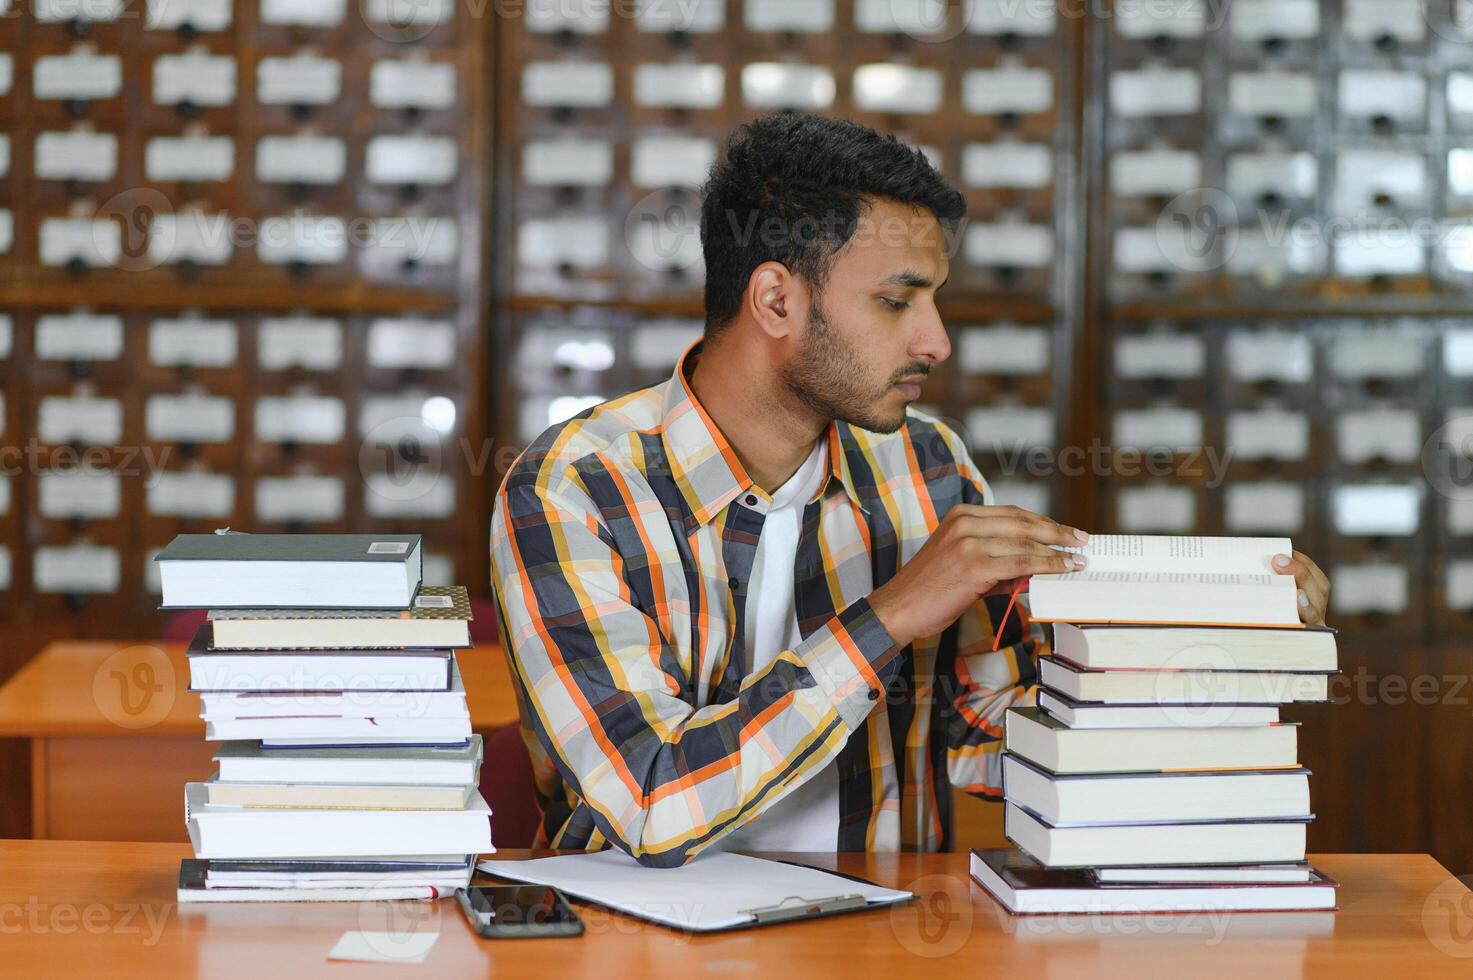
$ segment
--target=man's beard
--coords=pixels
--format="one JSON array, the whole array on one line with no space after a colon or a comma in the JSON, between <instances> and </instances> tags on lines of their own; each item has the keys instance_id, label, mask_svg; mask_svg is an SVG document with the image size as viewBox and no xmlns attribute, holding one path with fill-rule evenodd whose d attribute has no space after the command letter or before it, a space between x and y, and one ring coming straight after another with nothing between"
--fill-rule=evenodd
<instances>
[{"instance_id":1,"label":"man's beard","mask_svg":"<svg viewBox=\"0 0 1473 980\"><path fill-rule=\"evenodd\" d=\"M906 366L877 388L866 384L866 365L834 330L823 310L820 299L816 296L811 300L807 331L795 358L781 369L780 378L791 393L821 417L840 420L859 428L879 433L894 433L905 423L906 415L904 405L895 414L883 414L878 406L900 378L929 372L929 365L917 363Z\"/></svg>"}]
</instances>

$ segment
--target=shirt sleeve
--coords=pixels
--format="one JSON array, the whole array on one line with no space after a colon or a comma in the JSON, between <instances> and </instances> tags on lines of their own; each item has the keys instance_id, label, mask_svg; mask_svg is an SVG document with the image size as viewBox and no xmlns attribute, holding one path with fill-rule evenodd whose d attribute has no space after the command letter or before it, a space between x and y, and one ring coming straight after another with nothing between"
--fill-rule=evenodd
<instances>
[{"instance_id":1,"label":"shirt sleeve","mask_svg":"<svg viewBox=\"0 0 1473 980\"><path fill-rule=\"evenodd\" d=\"M1036 696L1037 658L1050 652L1050 642L1044 626L1030 620L1024 593L1020 595L1005 623L1001 621L1009 599L1008 595L990 596L975 604L958 622L958 650L951 682L953 713L948 733L948 773L952 785L970 793L993 798L1002 797L1001 757L1004 731L1004 714L1009 707L1032 705ZM946 432L962 482L962 503L974 505L995 505L993 493L956 435ZM1002 637L997 650L991 649L1000 622Z\"/></svg>"},{"instance_id":2,"label":"shirt sleeve","mask_svg":"<svg viewBox=\"0 0 1473 980\"><path fill-rule=\"evenodd\" d=\"M753 819L831 762L873 709L900 662L899 650L864 598L848 606L792 650L782 652L768 667L745 678L734 701L696 708L683 695L688 679L671 672L673 647L654 619L632 603L624 568L648 557L622 555L581 487L567 482L553 490L527 482L503 488L491 524L492 577L506 620L502 627L516 684L520 685L526 719L560 772L587 805L601 834L647 866L680 866L715 841Z\"/></svg>"}]
</instances>

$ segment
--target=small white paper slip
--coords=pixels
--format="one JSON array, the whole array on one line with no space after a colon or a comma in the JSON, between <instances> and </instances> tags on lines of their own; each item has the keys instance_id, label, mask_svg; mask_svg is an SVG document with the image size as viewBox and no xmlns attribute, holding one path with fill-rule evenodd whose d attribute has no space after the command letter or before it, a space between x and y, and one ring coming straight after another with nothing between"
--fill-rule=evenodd
<instances>
[{"instance_id":1,"label":"small white paper slip","mask_svg":"<svg viewBox=\"0 0 1473 980\"><path fill-rule=\"evenodd\" d=\"M1045 373L1050 367L1051 338L1049 328L1008 324L998 324L986 326L963 328L958 339L958 363L969 375L1032 375Z\"/></svg>"},{"instance_id":2,"label":"small white paper slip","mask_svg":"<svg viewBox=\"0 0 1473 980\"><path fill-rule=\"evenodd\" d=\"M1277 330L1257 332L1235 332L1228 337L1226 345L1226 357L1230 377L1239 382L1246 383L1273 381L1288 383L1302 383L1311 380L1314 370L1314 354L1311 338L1306 334Z\"/></svg>"},{"instance_id":3,"label":"small white paper slip","mask_svg":"<svg viewBox=\"0 0 1473 980\"><path fill-rule=\"evenodd\" d=\"M83 130L42 132L36 137L34 168L37 177L49 180L74 180L100 182L112 179L116 173L118 156L117 138L115 134L90 132Z\"/></svg>"},{"instance_id":4,"label":"small white paper slip","mask_svg":"<svg viewBox=\"0 0 1473 980\"><path fill-rule=\"evenodd\" d=\"M236 94L236 63L234 57L191 52L186 54L161 56L153 62L153 101L160 105L175 105L186 101L201 106L223 106L233 102Z\"/></svg>"},{"instance_id":5,"label":"small white paper slip","mask_svg":"<svg viewBox=\"0 0 1473 980\"><path fill-rule=\"evenodd\" d=\"M570 216L523 221L518 230L518 254L522 265L531 268L555 268L565 261L576 268L595 268L606 264L609 254L609 228L603 220Z\"/></svg>"},{"instance_id":6,"label":"small white paper slip","mask_svg":"<svg viewBox=\"0 0 1473 980\"><path fill-rule=\"evenodd\" d=\"M343 327L341 321L328 318L289 316L262 319L258 332L258 362L262 368L269 370L284 370L295 366L311 370L333 370L340 366L343 356Z\"/></svg>"},{"instance_id":7,"label":"small white paper slip","mask_svg":"<svg viewBox=\"0 0 1473 980\"><path fill-rule=\"evenodd\" d=\"M1420 338L1416 335L1389 330L1370 330L1336 336L1330 345L1329 362L1331 373L1337 378L1359 380L1374 378L1396 379L1413 377L1424 372L1426 351Z\"/></svg>"},{"instance_id":8,"label":"small white paper slip","mask_svg":"<svg viewBox=\"0 0 1473 980\"><path fill-rule=\"evenodd\" d=\"M346 409L342 400L334 397L300 394L287 396L260 397L255 406L255 434L260 441L273 443L292 442L315 444L335 443L343 439L346 432Z\"/></svg>"},{"instance_id":9,"label":"small white paper slip","mask_svg":"<svg viewBox=\"0 0 1473 980\"><path fill-rule=\"evenodd\" d=\"M361 9L369 21L391 24L401 28L407 26L428 27L452 21L455 14L455 5L452 0L364 0Z\"/></svg>"},{"instance_id":10,"label":"small white paper slip","mask_svg":"<svg viewBox=\"0 0 1473 980\"><path fill-rule=\"evenodd\" d=\"M1228 96L1229 107L1234 114L1246 117L1307 117L1315 114L1317 101L1317 85L1313 74L1273 70L1261 72L1235 72L1229 77Z\"/></svg>"},{"instance_id":11,"label":"small white paper slip","mask_svg":"<svg viewBox=\"0 0 1473 980\"><path fill-rule=\"evenodd\" d=\"M704 182L718 151L714 141L699 137L671 136L652 136L635 140L631 152L631 180L635 186L644 188L682 186L698 187Z\"/></svg>"},{"instance_id":12,"label":"small white paper slip","mask_svg":"<svg viewBox=\"0 0 1473 980\"><path fill-rule=\"evenodd\" d=\"M74 20L82 20L90 22L109 22L119 19L125 6L125 0L35 0L34 9L36 20L42 23L56 23Z\"/></svg>"},{"instance_id":13,"label":"small white paper slip","mask_svg":"<svg viewBox=\"0 0 1473 980\"><path fill-rule=\"evenodd\" d=\"M1115 71L1109 79L1109 92L1111 108L1122 117L1140 117L1190 114L1199 111L1201 104L1201 75L1197 70L1185 68L1147 67L1137 70Z\"/></svg>"},{"instance_id":14,"label":"small white paper slip","mask_svg":"<svg viewBox=\"0 0 1473 980\"><path fill-rule=\"evenodd\" d=\"M13 55L6 53L0 53L0 96L8 95L13 85L14 68Z\"/></svg>"},{"instance_id":15,"label":"small white paper slip","mask_svg":"<svg viewBox=\"0 0 1473 980\"><path fill-rule=\"evenodd\" d=\"M225 367L235 364L237 356L237 328L233 321L221 319L203 319L185 317L174 319L156 319L150 324L148 332L148 358L151 363L162 366Z\"/></svg>"},{"instance_id":16,"label":"small white paper slip","mask_svg":"<svg viewBox=\"0 0 1473 980\"><path fill-rule=\"evenodd\" d=\"M265 522L305 521L326 523L341 520L345 507L345 485L339 477L302 474L282 477L262 477L257 480L255 490L256 519Z\"/></svg>"},{"instance_id":17,"label":"small white paper slip","mask_svg":"<svg viewBox=\"0 0 1473 980\"><path fill-rule=\"evenodd\" d=\"M584 108L606 105L613 101L614 83L612 66L604 62L596 62L567 60L532 62L524 68L522 76L522 100L528 106ZM647 66L641 66L636 69L636 102L639 90L638 75Z\"/></svg>"},{"instance_id":18,"label":"small white paper slip","mask_svg":"<svg viewBox=\"0 0 1473 980\"><path fill-rule=\"evenodd\" d=\"M1052 264L1054 248L1053 233L1050 226L1007 222L1001 223L974 223L967 228L964 240L964 257L969 264L981 267L1043 268Z\"/></svg>"},{"instance_id":19,"label":"small white paper slip","mask_svg":"<svg viewBox=\"0 0 1473 980\"><path fill-rule=\"evenodd\" d=\"M234 138L227 136L209 136L185 137L159 136L148 140L145 149L145 172L151 181L225 181L233 175L235 149Z\"/></svg>"},{"instance_id":20,"label":"small white paper slip","mask_svg":"<svg viewBox=\"0 0 1473 980\"><path fill-rule=\"evenodd\" d=\"M1319 9L1317 0L1236 0L1228 10L1228 25L1233 38L1254 43L1268 38L1301 39L1314 37L1319 31Z\"/></svg>"},{"instance_id":21,"label":"small white paper slip","mask_svg":"<svg viewBox=\"0 0 1473 980\"><path fill-rule=\"evenodd\" d=\"M1473 560L1448 561L1445 572L1444 595L1448 608L1464 610L1473 608Z\"/></svg>"},{"instance_id":22,"label":"small white paper slip","mask_svg":"<svg viewBox=\"0 0 1473 980\"><path fill-rule=\"evenodd\" d=\"M1135 40L1169 37L1177 38L1200 37L1205 30L1208 10L1204 0L1186 0L1167 4L1122 4L1115 7L1113 19L1118 34L1123 38Z\"/></svg>"},{"instance_id":23,"label":"small white paper slip","mask_svg":"<svg viewBox=\"0 0 1473 980\"><path fill-rule=\"evenodd\" d=\"M1407 536L1415 534L1420 523L1422 496L1421 487L1415 484L1363 484L1335 486L1332 492L1333 526L1339 534L1358 536Z\"/></svg>"},{"instance_id":24,"label":"small white paper slip","mask_svg":"<svg viewBox=\"0 0 1473 980\"><path fill-rule=\"evenodd\" d=\"M1159 195L1168 197L1202 185L1201 156L1194 152L1168 148L1159 148L1148 150L1119 152L1112 157L1110 167L1110 184L1112 193L1121 196Z\"/></svg>"},{"instance_id":25,"label":"small white paper slip","mask_svg":"<svg viewBox=\"0 0 1473 980\"><path fill-rule=\"evenodd\" d=\"M235 491L235 478L229 475L204 472L164 472L157 474L146 489L145 506L148 514L185 518L228 518L234 509Z\"/></svg>"},{"instance_id":26,"label":"small white paper slip","mask_svg":"<svg viewBox=\"0 0 1473 980\"><path fill-rule=\"evenodd\" d=\"M1159 485L1121 488L1116 503L1116 522L1124 533L1193 533L1197 527L1197 502L1193 491L1186 486Z\"/></svg>"},{"instance_id":27,"label":"small white paper slip","mask_svg":"<svg viewBox=\"0 0 1473 980\"><path fill-rule=\"evenodd\" d=\"M367 476L364 487L364 506L368 516L380 519L415 518L438 519L449 517L456 509L456 481L447 474L441 474L427 487L421 487L417 479L406 486L402 479L388 473L375 473Z\"/></svg>"},{"instance_id":28,"label":"small white paper slip","mask_svg":"<svg viewBox=\"0 0 1473 980\"><path fill-rule=\"evenodd\" d=\"M33 555L32 578L35 589L43 593L113 593L119 589L121 562L117 548L84 544L38 547Z\"/></svg>"},{"instance_id":29,"label":"small white paper slip","mask_svg":"<svg viewBox=\"0 0 1473 980\"><path fill-rule=\"evenodd\" d=\"M71 54L42 56L36 59L33 70L33 93L37 99L70 99L93 100L108 99L118 96L122 86L122 68L120 58L116 55L93 54L83 51Z\"/></svg>"},{"instance_id":30,"label":"small white paper slip","mask_svg":"<svg viewBox=\"0 0 1473 980\"><path fill-rule=\"evenodd\" d=\"M1348 614L1381 613L1395 615L1403 612L1408 608L1409 587L1407 567L1398 564L1370 562L1336 567L1330 573L1331 585L1331 607L1333 612Z\"/></svg>"},{"instance_id":31,"label":"small white paper slip","mask_svg":"<svg viewBox=\"0 0 1473 980\"><path fill-rule=\"evenodd\" d=\"M366 147L365 174L370 182L384 184L444 185L455 178L458 168L458 149L454 138L407 134L403 135L382 135L370 138Z\"/></svg>"},{"instance_id":32,"label":"small white paper slip","mask_svg":"<svg viewBox=\"0 0 1473 980\"><path fill-rule=\"evenodd\" d=\"M1268 193L1277 194L1280 198L1313 196L1317 185L1317 166L1313 154L1306 152L1273 152L1260 153L1238 153L1228 155L1226 167L1226 191L1235 198L1254 200Z\"/></svg>"},{"instance_id":33,"label":"small white paper slip","mask_svg":"<svg viewBox=\"0 0 1473 980\"><path fill-rule=\"evenodd\" d=\"M1046 36L1054 32L1058 9L1056 3L1021 3L1016 0L969 0L965 15L966 27L971 33L992 36L1010 34L1034 37Z\"/></svg>"},{"instance_id":34,"label":"small white paper slip","mask_svg":"<svg viewBox=\"0 0 1473 980\"><path fill-rule=\"evenodd\" d=\"M1333 206L1339 213L1354 214L1363 209L1381 206L1377 199L1385 195L1396 206L1402 208L1413 207L1424 202L1428 192L1428 159L1422 152L1411 151L1370 149L1354 149L1337 152L1335 163ZM1416 236L1404 234L1398 237L1416 241Z\"/></svg>"},{"instance_id":35,"label":"small white paper slip","mask_svg":"<svg viewBox=\"0 0 1473 980\"><path fill-rule=\"evenodd\" d=\"M1203 421L1201 413L1188 408L1169 406L1117 411L1113 419L1112 440L1116 447L1137 449L1143 451L1165 449L1175 452L1189 452L1203 446Z\"/></svg>"},{"instance_id":36,"label":"small white paper slip","mask_svg":"<svg viewBox=\"0 0 1473 980\"><path fill-rule=\"evenodd\" d=\"M1383 115L1395 120L1412 122L1417 120L1425 113L1427 98L1427 80L1423 74L1399 71L1360 69L1342 71L1338 77L1337 98L1339 112L1343 117L1364 119Z\"/></svg>"},{"instance_id":37,"label":"small white paper slip","mask_svg":"<svg viewBox=\"0 0 1473 980\"><path fill-rule=\"evenodd\" d=\"M342 65L340 61L307 53L295 55L263 58L257 67L257 99L264 104L293 105L324 105L336 101L341 92Z\"/></svg>"},{"instance_id":38,"label":"small white paper slip","mask_svg":"<svg viewBox=\"0 0 1473 980\"><path fill-rule=\"evenodd\" d=\"M908 34L916 38L934 34L947 26L948 3L944 0L855 0L854 24L860 32L875 34Z\"/></svg>"},{"instance_id":39,"label":"small white paper slip","mask_svg":"<svg viewBox=\"0 0 1473 980\"><path fill-rule=\"evenodd\" d=\"M612 183L614 168L612 144L606 140L565 137L556 138L530 140L523 146L522 169L522 181L530 186L596 187Z\"/></svg>"},{"instance_id":40,"label":"small white paper slip","mask_svg":"<svg viewBox=\"0 0 1473 980\"><path fill-rule=\"evenodd\" d=\"M566 894L619 911L692 932L710 931L760 923L759 913L800 903L807 905L840 898L854 898L871 907L899 903L915 897L911 892L894 890L817 869L728 852L705 852L680 868L649 870L621 851L613 850L520 861L483 861L477 866L480 871L512 880L554 886Z\"/></svg>"},{"instance_id":41,"label":"small white paper slip","mask_svg":"<svg viewBox=\"0 0 1473 980\"><path fill-rule=\"evenodd\" d=\"M1123 336L1115 341L1114 365L1117 376L1124 378L1170 378L1179 379L1199 377L1203 374L1206 360L1206 346L1203 337L1195 335L1154 332Z\"/></svg>"},{"instance_id":42,"label":"small white paper slip","mask_svg":"<svg viewBox=\"0 0 1473 980\"><path fill-rule=\"evenodd\" d=\"M997 68L968 70L962 77L962 103L968 113L976 115L996 115L1006 113L1026 114L1048 112L1053 106L1053 75L1048 69L1019 65L1005 65Z\"/></svg>"},{"instance_id":43,"label":"small white paper slip","mask_svg":"<svg viewBox=\"0 0 1473 980\"><path fill-rule=\"evenodd\" d=\"M1423 6L1424 0L1346 0L1343 16L1343 30L1348 37L1362 41L1374 41L1384 34L1403 42L1417 42L1425 37L1428 24L1427 13Z\"/></svg>"},{"instance_id":44,"label":"small white paper slip","mask_svg":"<svg viewBox=\"0 0 1473 980\"><path fill-rule=\"evenodd\" d=\"M266 264L276 265L298 262L309 264L330 264L342 262L347 256L347 226L343 218L336 216L297 214L269 217L261 222L257 250L258 257Z\"/></svg>"},{"instance_id":45,"label":"small white paper slip","mask_svg":"<svg viewBox=\"0 0 1473 980\"><path fill-rule=\"evenodd\" d=\"M823 33L833 29L835 17L834 0L746 0L744 7L745 22L748 29L754 31L781 31Z\"/></svg>"},{"instance_id":46,"label":"small white paper slip","mask_svg":"<svg viewBox=\"0 0 1473 980\"><path fill-rule=\"evenodd\" d=\"M966 186L988 188L1043 188L1051 185L1053 170L1053 155L1051 147L1045 144L1012 142L993 143L969 143L962 150L962 181Z\"/></svg>"},{"instance_id":47,"label":"small white paper slip","mask_svg":"<svg viewBox=\"0 0 1473 980\"><path fill-rule=\"evenodd\" d=\"M172 30L187 24L199 31L222 31L229 27L231 22L231 0L148 0L146 25L149 29Z\"/></svg>"},{"instance_id":48,"label":"small white paper slip","mask_svg":"<svg viewBox=\"0 0 1473 980\"><path fill-rule=\"evenodd\" d=\"M122 261L122 225L107 218L46 218L41 224L41 265L65 265L74 260L94 268L117 264ZM1 240L6 228L0 227Z\"/></svg>"},{"instance_id":49,"label":"small white paper slip","mask_svg":"<svg viewBox=\"0 0 1473 980\"><path fill-rule=\"evenodd\" d=\"M446 109L454 104L456 93L456 70L454 64L427 60L404 59L377 61L370 71L370 100L373 105L384 108Z\"/></svg>"},{"instance_id":50,"label":"small white paper slip","mask_svg":"<svg viewBox=\"0 0 1473 980\"><path fill-rule=\"evenodd\" d=\"M643 0L637 4L635 20L640 31L659 33L683 32L694 33L710 33L720 31L725 25L725 0L682 0L676 3L665 0Z\"/></svg>"},{"instance_id":51,"label":"small white paper slip","mask_svg":"<svg viewBox=\"0 0 1473 980\"><path fill-rule=\"evenodd\" d=\"M827 108L833 103L836 91L835 79L831 69L821 66L772 62L754 62L743 66L741 77L742 96L746 104L755 108L780 109L786 108L816 110Z\"/></svg>"},{"instance_id":52,"label":"small white paper slip","mask_svg":"<svg viewBox=\"0 0 1473 980\"><path fill-rule=\"evenodd\" d=\"M340 138L314 135L295 135L291 136L268 136L261 138L256 147L256 177L264 182L315 184L319 185L332 184L342 180L346 170L346 142Z\"/></svg>"},{"instance_id":53,"label":"small white paper slip","mask_svg":"<svg viewBox=\"0 0 1473 980\"><path fill-rule=\"evenodd\" d=\"M859 66L854 72L853 93L856 107L866 112L923 113L936 111L942 102L943 79L940 71L891 63L874 63Z\"/></svg>"},{"instance_id":54,"label":"small white paper slip","mask_svg":"<svg viewBox=\"0 0 1473 980\"><path fill-rule=\"evenodd\" d=\"M344 933L328 954L326 959L345 961L422 964L439 938L439 932L423 932L349 931Z\"/></svg>"},{"instance_id":55,"label":"small white paper slip","mask_svg":"<svg viewBox=\"0 0 1473 980\"><path fill-rule=\"evenodd\" d=\"M226 264L234 254L235 246L231 233L231 220L228 214L215 214L192 210L156 216L149 228L148 253L151 260L161 265L173 265L188 261L203 266L216 266Z\"/></svg>"},{"instance_id":56,"label":"small white paper slip","mask_svg":"<svg viewBox=\"0 0 1473 980\"><path fill-rule=\"evenodd\" d=\"M1279 482L1234 483L1227 487L1224 508L1224 521L1226 529L1235 534L1277 534L1290 535L1302 533L1304 525L1305 496L1303 488L1295 484Z\"/></svg>"},{"instance_id":57,"label":"small white paper slip","mask_svg":"<svg viewBox=\"0 0 1473 980\"><path fill-rule=\"evenodd\" d=\"M330 27L341 23L344 17L347 0L261 0L260 16L262 23L276 25L291 25L313 27Z\"/></svg>"},{"instance_id":58,"label":"small white paper slip","mask_svg":"<svg viewBox=\"0 0 1473 980\"><path fill-rule=\"evenodd\" d=\"M966 424L971 444L977 453L1017 452L1037 447L1047 447L1053 445L1055 434L1055 416L1051 408L1018 406L992 406L973 409L967 414Z\"/></svg>"},{"instance_id":59,"label":"small white paper slip","mask_svg":"<svg viewBox=\"0 0 1473 980\"><path fill-rule=\"evenodd\" d=\"M394 216L375 219L370 228L369 236L360 253L361 267L369 274L383 276L397 273L407 261L426 267L443 267L454 261L459 249L459 226L452 217Z\"/></svg>"}]
</instances>

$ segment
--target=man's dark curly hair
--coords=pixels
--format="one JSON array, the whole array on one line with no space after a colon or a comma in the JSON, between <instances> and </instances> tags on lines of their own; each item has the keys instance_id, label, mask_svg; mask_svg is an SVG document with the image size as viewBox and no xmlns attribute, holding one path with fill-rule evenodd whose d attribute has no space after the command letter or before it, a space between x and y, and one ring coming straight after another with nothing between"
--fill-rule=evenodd
<instances>
[{"instance_id":1,"label":"man's dark curly hair","mask_svg":"<svg viewBox=\"0 0 1473 980\"><path fill-rule=\"evenodd\" d=\"M762 263L776 260L821 292L837 253L848 243L873 198L887 198L931 211L944 227L965 216L965 199L945 181L921 152L859 123L788 110L744 123L730 134L723 159L715 164L703 189L701 233L706 272L705 299L707 335L714 335L736 318L751 273Z\"/></svg>"}]
</instances>

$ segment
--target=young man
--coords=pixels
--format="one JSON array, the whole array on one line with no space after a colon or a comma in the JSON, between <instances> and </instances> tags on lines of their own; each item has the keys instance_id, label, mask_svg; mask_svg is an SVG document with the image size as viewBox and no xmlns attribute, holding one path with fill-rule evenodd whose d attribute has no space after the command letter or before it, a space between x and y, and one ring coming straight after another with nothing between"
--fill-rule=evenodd
<instances>
[{"instance_id":1,"label":"young man","mask_svg":"<svg viewBox=\"0 0 1473 980\"><path fill-rule=\"evenodd\" d=\"M739 127L704 190L702 236L706 268L706 332L665 383L600 405L545 433L514 466L500 490L492 525L491 557L504 637L542 796L546 842L557 848L620 847L648 866L677 866L707 847L801 850L932 850L950 847L951 788L997 797L1004 710L1029 700L1046 634L1017 610L1003 623L1010 587L1020 578L1079 567L1054 545L1082 544L1085 533L1013 507L998 506L956 433L912 409L926 375L951 352L935 299L948 274L947 238L963 217L964 203L918 152L862 126L805 114L781 113ZM1305 619L1321 621L1328 587L1314 564L1298 554L1289 559L1306 595Z\"/></svg>"}]
</instances>

